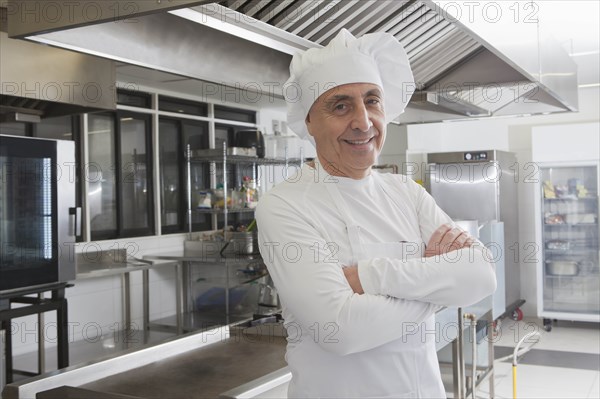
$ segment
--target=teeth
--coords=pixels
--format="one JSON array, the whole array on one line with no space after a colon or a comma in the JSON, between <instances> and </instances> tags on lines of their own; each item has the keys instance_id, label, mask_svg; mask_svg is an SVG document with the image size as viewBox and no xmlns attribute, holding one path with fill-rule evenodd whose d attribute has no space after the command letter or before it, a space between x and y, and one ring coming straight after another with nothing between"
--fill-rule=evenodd
<instances>
[{"instance_id":1,"label":"teeth","mask_svg":"<svg viewBox=\"0 0 600 399\"><path fill-rule=\"evenodd\" d=\"M361 141L357 140L346 140L348 143L353 144L364 144L368 143L371 139L370 137L369 139Z\"/></svg>"}]
</instances>

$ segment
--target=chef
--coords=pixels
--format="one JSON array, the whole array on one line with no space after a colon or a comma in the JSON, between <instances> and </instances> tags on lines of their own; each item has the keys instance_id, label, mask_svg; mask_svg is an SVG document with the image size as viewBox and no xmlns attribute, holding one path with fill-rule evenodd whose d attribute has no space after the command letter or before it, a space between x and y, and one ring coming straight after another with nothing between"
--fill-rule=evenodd
<instances>
[{"instance_id":1,"label":"chef","mask_svg":"<svg viewBox=\"0 0 600 399\"><path fill-rule=\"evenodd\" d=\"M390 34L375 33L356 38L343 29L326 47L307 51L294 56L290 66L290 78L286 85L289 125L297 134L314 142L317 156L314 162L303 165L295 175L272 189L260 202L256 212L261 253L279 293L288 336L286 359L292 374L288 397L309 398L316 397L445 398L435 347L436 331L434 313L445 306L468 306L493 293L496 284L494 268L484 247L453 224L423 188L404 176L376 173L372 168L384 144L387 123L402 113L412 93L414 83L407 56L401 44Z\"/></svg>"}]
</instances>

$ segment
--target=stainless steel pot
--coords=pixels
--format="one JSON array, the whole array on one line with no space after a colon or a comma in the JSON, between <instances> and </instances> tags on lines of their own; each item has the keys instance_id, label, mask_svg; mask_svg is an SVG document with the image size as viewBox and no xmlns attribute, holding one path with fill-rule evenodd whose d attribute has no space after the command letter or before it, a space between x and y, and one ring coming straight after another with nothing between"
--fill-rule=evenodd
<instances>
[{"instance_id":1,"label":"stainless steel pot","mask_svg":"<svg viewBox=\"0 0 600 399\"><path fill-rule=\"evenodd\" d=\"M242 255L246 255L257 254L259 251L258 240L256 232L228 232L226 236L229 243L227 247L224 251L226 253L234 253Z\"/></svg>"}]
</instances>

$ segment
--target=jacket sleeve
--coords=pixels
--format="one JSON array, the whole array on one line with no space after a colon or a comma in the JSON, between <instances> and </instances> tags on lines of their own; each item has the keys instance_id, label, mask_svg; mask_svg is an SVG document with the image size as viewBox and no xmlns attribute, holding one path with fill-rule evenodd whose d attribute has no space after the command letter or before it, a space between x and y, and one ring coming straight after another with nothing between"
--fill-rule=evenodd
<instances>
[{"instance_id":1,"label":"jacket sleeve","mask_svg":"<svg viewBox=\"0 0 600 399\"><path fill-rule=\"evenodd\" d=\"M490 252L478 240L473 246L433 257L405 259L377 258L358 261L359 276L364 292L372 294L388 295L398 298L428 302L443 306L467 306L475 303L492 294L496 288L495 269ZM408 186L413 191L421 235L427 243L435 230L444 223L452 224L452 220L439 208L431 196L421 187L411 181Z\"/></svg>"},{"instance_id":2,"label":"jacket sleeve","mask_svg":"<svg viewBox=\"0 0 600 399\"><path fill-rule=\"evenodd\" d=\"M291 312L304 330L318 328L322 335L316 341L324 350L341 355L349 354L368 350L400 338L441 308L433 304L419 301L401 299L380 295L355 295L345 278L340 264L335 259L335 243L328 243L307 217L275 195L267 195L262 199L256 212L259 234L260 251L277 289L284 307ZM333 332L333 339L328 339L327 332Z\"/></svg>"}]
</instances>

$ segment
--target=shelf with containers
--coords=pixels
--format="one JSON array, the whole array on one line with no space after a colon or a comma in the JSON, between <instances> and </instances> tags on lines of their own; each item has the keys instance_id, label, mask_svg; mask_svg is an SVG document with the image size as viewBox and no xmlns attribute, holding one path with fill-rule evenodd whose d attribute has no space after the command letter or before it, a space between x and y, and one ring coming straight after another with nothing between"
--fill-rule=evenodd
<instances>
[{"instance_id":1,"label":"shelf with containers","mask_svg":"<svg viewBox=\"0 0 600 399\"><path fill-rule=\"evenodd\" d=\"M190 240L192 236L192 227L191 217L193 213L205 213L223 216L222 225L225 232L229 225L228 214L233 213L244 214L248 213L253 215L254 209L258 203L261 183L259 167L264 166L282 166L286 175L290 166L298 167L304 162L302 148L298 158L287 157L287 150L284 158L263 158L255 156L239 155L230 155L225 141L221 150L205 150L199 153L194 153L188 145L186 151L188 196L187 201L188 207L187 211ZM210 187L192 188L193 165L209 165L209 174L214 177ZM237 187L229 189L230 179ZM217 229L219 224L216 220L212 226ZM233 170L227 170L231 166Z\"/></svg>"},{"instance_id":2,"label":"shelf with containers","mask_svg":"<svg viewBox=\"0 0 600 399\"><path fill-rule=\"evenodd\" d=\"M541 255L538 259L538 298L539 316L543 318L546 329L551 330L551 319L586 321L600 321L600 284L599 201L598 194L599 180L597 163L540 165L540 178L538 194L540 198L539 234Z\"/></svg>"},{"instance_id":3,"label":"shelf with containers","mask_svg":"<svg viewBox=\"0 0 600 399\"><path fill-rule=\"evenodd\" d=\"M287 157L287 150L284 158L263 158L245 155L232 155L225 141L221 150L208 150L192 151L189 145L186 149L187 211L189 238L185 243L183 256L179 259L182 264L183 296L182 316L177 324L184 330L198 328L198 322L205 323L210 321L231 323L249 316L263 305L265 313L278 307L276 294L258 250L257 238L254 231L229 231L232 215L237 216L236 224L248 227L253 223L255 206L260 202L261 166L280 166L292 173L304 162L301 150L298 158ZM223 231L219 235L222 241L193 240L192 219L194 214L208 214L212 216L213 231ZM194 187L195 175L201 175L206 183L206 168L210 177L210 187Z\"/></svg>"}]
</instances>

